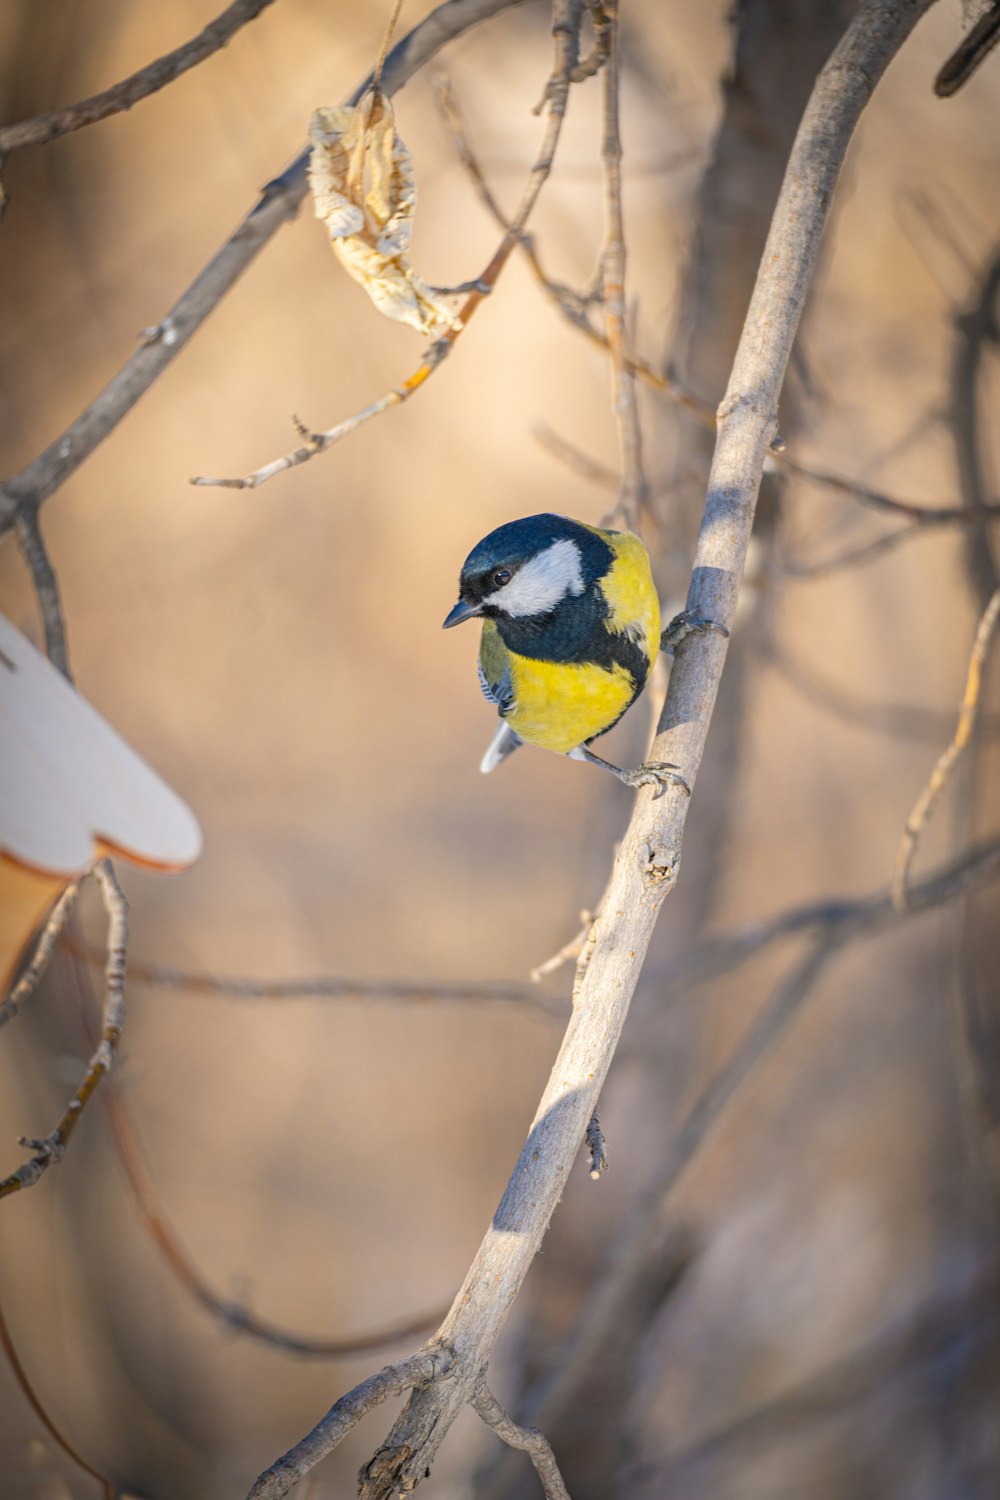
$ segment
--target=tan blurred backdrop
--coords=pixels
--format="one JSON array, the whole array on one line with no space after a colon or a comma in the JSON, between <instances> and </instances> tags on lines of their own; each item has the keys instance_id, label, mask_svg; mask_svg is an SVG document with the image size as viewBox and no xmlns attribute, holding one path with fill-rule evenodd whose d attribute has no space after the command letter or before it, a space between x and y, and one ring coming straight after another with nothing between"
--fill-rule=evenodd
<instances>
[{"instance_id":1,"label":"tan blurred backdrop","mask_svg":"<svg viewBox=\"0 0 1000 1500\"><path fill-rule=\"evenodd\" d=\"M126 873L134 958L224 974L517 980L566 941L598 895L631 795L578 765L528 750L486 781L476 767L494 726L475 684L475 632L440 633L463 556L496 523L546 508L598 522L611 501L536 441L542 422L607 466L618 463L606 362L548 307L519 261L427 389L323 456L252 494L190 487L189 475L242 473L294 446L290 414L324 428L396 385L419 362L420 338L380 318L338 265L308 207L275 238L173 366L44 510L79 687L195 808L206 834L203 859L176 880ZM683 1464L677 1455L979 1274L996 1239L991 1177L961 1108L954 1028L955 946L974 943L980 1000L997 1004L993 906L981 898L963 940L951 910L852 948L828 971L801 1020L740 1094L675 1197L698 1248L677 1293L647 1300L599 1405L580 1398L552 1432L573 1497L974 1496L996 1494L995 1338L952 1342L782 1424L750 1427ZM948 735L981 600L966 537L935 529L869 565L803 582L769 577L785 556L816 560L890 527L843 496L800 483L764 496L762 542L688 828L681 888L667 907L602 1113L613 1171L595 1187L581 1164L497 1355L497 1387L513 1406L525 1375L543 1372L607 1264L628 1209L700 1086L732 1049L792 953L783 949L675 1006L659 978L698 932L810 900L885 888L904 818ZM554 1021L501 1005L237 999L178 993L134 980L118 1084L170 1221L212 1283L292 1330L345 1337L448 1303L502 1190L559 1040ZM133 111L8 161L0 262L3 473L18 469L69 423L169 306L304 138L311 109L346 96L377 54L386 6L279 0L218 55ZM144 1496L232 1497L386 1353L333 1362L293 1358L221 1328L177 1283L145 1233L96 1102L59 1170L2 1207L0 1295L19 1353L54 1416L91 1463ZM961 29L957 6L938 5L879 89L849 159L790 384L785 436L798 457L929 505L957 500L956 448L946 420L957 324L1000 237L1000 64L944 103L930 82ZM731 306L711 261L719 215L766 221L773 193L752 163L731 174L722 207L709 190L716 131L741 113L721 84L733 43L723 2L636 0L623 8L625 185L637 343L717 400L755 256L738 248ZM0 117L9 121L92 93L177 44L213 17L218 0L7 0L0 12ZM535 4L494 19L444 56L484 166L509 207L533 158L550 52L546 8ZM497 242L436 117L428 69L398 96L397 117L419 173L415 266L439 285L476 276ZM14 1137L50 1129L87 1052L72 964L65 958L2 1044L4 1173L20 1160ZM574 89L565 137L533 228L553 276L582 285L600 247L599 84ZM662 532L649 534L669 605L680 605L704 478L705 446L670 404L641 397ZM4 1369L0 1493L11 1500L87 1496L95 1487L59 1455ZM426 1490L430 1500L536 1493L527 1462L477 1481L496 1449L470 1418L447 1440ZM993 741L927 834L921 869L997 826ZM807 88L802 38L825 7L775 6L774 87ZM303 1494L339 1497L388 1425L385 1411L364 1424ZM9 539L0 554L3 609L36 640L40 629L24 571ZM988 343L977 396L984 461L996 484L998 371ZM639 707L608 748L641 756L650 713ZM772 636L803 672L807 692L765 659Z\"/></svg>"}]
</instances>

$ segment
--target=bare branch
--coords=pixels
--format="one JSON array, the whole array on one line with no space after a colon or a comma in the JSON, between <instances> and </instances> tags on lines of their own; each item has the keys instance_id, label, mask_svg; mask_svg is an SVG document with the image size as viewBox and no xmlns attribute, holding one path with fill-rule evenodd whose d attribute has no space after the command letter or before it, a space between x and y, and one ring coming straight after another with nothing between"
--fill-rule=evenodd
<instances>
[{"instance_id":1,"label":"bare branch","mask_svg":"<svg viewBox=\"0 0 1000 1500\"><path fill-rule=\"evenodd\" d=\"M143 344L73 423L19 474L0 485L0 535L10 528L19 509L28 502L38 506L53 494L111 432L170 363L281 225L295 214L306 191L307 151L303 151L281 175L267 185L251 211L161 322L152 329ZM445 0L392 50L383 72L382 89L394 95L443 46L479 22L525 0ZM349 97L355 104L370 85L370 77Z\"/></svg>"},{"instance_id":2,"label":"bare branch","mask_svg":"<svg viewBox=\"0 0 1000 1500\"><path fill-rule=\"evenodd\" d=\"M0 128L0 159L13 150L50 141L130 108L136 103L161 89L223 47L235 33L271 4L274 0L234 0L229 6L194 38L106 90L78 103Z\"/></svg>"},{"instance_id":3,"label":"bare branch","mask_svg":"<svg viewBox=\"0 0 1000 1500\"><path fill-rule=\"evenodd\" d=\"M245 1000L334 999L357 999L415 1004L458 1003L520 1005L549 1017L563 1014L565 1005L533 984L515 982L372 979L358 979L341 976L308 976L260 980L248 977L192 971L129 958L130 979L161 987L178 989L194 993ZM94 964L102 960L97 951L67 938L63 946ZM4 1016L0 1007L0 1025Z\"/></svg>"},{"instance_id":4,"label":"bare branch","mask_svg":"<svg viewBox=\"0 0 1000 1500\"><path fill-rule=\"evenodd\" d=\"M48 554L41 531L36 507L26 505L18 513L16 520L17 536L21 551L31 575L42 616L47 657L67 679L72 681L69 665L67 639L57 577Z\"/></svg>"},{"instance_id":5,"label":"bare branch","mask_svg":"<svg viewBox=\"0 0 1000 1500\"><path fill-rule=\"evenodd\" d=\"M17 1352L5 1315L0 1306L0 1342L16 1382L25 1398L39 1420L59 1448L78 1468L96 1481L101 1487L105 1500L116 1500L117 1489L113 1481L92 1467L72 1445L57 1426L45 1407L30 1380Z\"/></svg>"},{"instance_id":6,"label":"bare branch","mask_svg":"<svg viewBox=\"0 0 1000 1500\"><path fill-rule=\"evenodd\" d=\"M545 1500L571 1500L563 1480L550 1444L539 1430L518 1425L509 1416L487 1386L485 1372L481 1372L472 1390L470 1404L484 1422L510 1447L527 1452L542 1484Z\"/></svg>"},{"instance_id":7,"label":"bare branch","mask_svg":"<svg viewBox=\"0 0 1000 1500\"><path fill-rule=\"evenodd\" d=\"M110 860L97 861L92 872L100 887L108 918L107 953L101 1039L91 1059L84 1077L54 1130L43 1139L22 1138L21 1143L31 1148L35 1154L12 1174L0 1181L0 1198L33 1186L51 1165L61 1160L86 1105L113 1064L123 1028L125 1003L124 990L127 938L127 904Z\"/></svg>"},{"instance_id":8,"label":"bare branch","mask_svg":"<svg viewBox=\"0 0 1000 1500\"><path fill-rule=\"evenodd\" d=\"M601 259L606 336L612 371L612 403L617 425L622 474L614 515L619 512L626 527L634 529L639 513L648 506L649 490L642 463L642 440L634 370L627 357L625 327L626 301L626 249L624 233L621 174L622 151L619 118L620 47L617 0L609 0L605 7L609 54L603 76L603 103L604 115L602 157L604 179L605 235Z\"/></svg>"},{"instance_id":9,"label":"bare branch","mask_svg":"<svg viewBox=\"0 0 1000 1500\"><path fill-rule=\"evenodd\" d=\"M391 1396L398 1396L448 1373L452 1358L442 1347L419 1351L406 1359L389 1366L362 1382L337 1402L311 1432L259 1476L249 1493L248 1500L277 1500L324 1457L333 1450L364 1416Z\"/></svg>"},{"instance_id":10,"label":"bare branch","mask_svg":"<svg viewBox=\"0 0 1000 1500\"><path fill-rule=\"evenodd\" d=\"M917 524L934 526L954 524L965 526L979 524L985 517L992 520L1000 519L1000 502L991 502L979 507L963 505L931 506L890 496L874 488L829 472L811 468L800 463L786 452L772 454L775 463L792 474L854 499L864 506L881 512L905 517Z\"/></svg>"},{"instance_id":11,"label":"bare branch","mask_svg":"<svg viewBox=\"0 0 1000 1500\"><path fill-rule=\"evenodd\" d=\"M993 593L979 622L968 666L965 689L953 738L936 763L929 779L909 815L897 855L891 888L893 902L901 910L910 903L907 888L912 862L920 836L935 803L950 779L956 763L970 741L975 725L979 707L984 667L1000 614L1000 588Z\"/></svg>"},{"instance_id":12,"label":"bare branch","mask_svg":"<svg viewBox=\"0 0 1000 1500\"><path fill-rule=\"evenodd\" d=\"M767 636L760 635L752 644L752 649L800 693L819 708L847 722L874 732L902 738L929 740L938 743L952 728L954 718L947 712L899 702L887 702L880 698L868 701L822 676L814 662L807 666L797 660L772 632ZM995 715L983 715L979 726L995 734L1000 727L1000 719Z\"/></svg>"},{"instance_id":13,"label":"bare branch","mask_svg":"<svg viewBox=\"0 0 1000 1500\"><path fill-rule=\"evenodd\" d=\"M621 485L620 476L613 470L599 463L553 430L548 424L540 423L533 428L532 435L539 444L578 476L605 489L617 491Z\"/></svg>"},{"instance_id":14,"label":"bare branch","mask_svg":"<svg viewBox=\"0 0 1000 1500\"><path fill-rule=\"evenodd\" d=\"M1000 0L995 1L983 14L942 66L934 80L934 92L940 97L951 97L969 80L1000 39Z\"/></svg>"},{"instance_id":15,"label":"bare branch","mask_svg":"<svg viewBox=\"0 0 1000 1500\"><path fill-rule=\"evenodd\" d=\"M326 1339L301 1335L253 1312L245 1301L222 1297L216 1292L179 1239L162 1208L157 1191L142 1156L118 1090L109 1081L101 1095L120 1160L146 1230L168 1266L186 1291L211 1315L235 1333L243 1334L293 1355L313 1358L340 1359L374 1352L408 1340L430 1330L440 1322L441 1311L435 1311L388 1326L349 1337Z\"/></svg>"},{"instance_id":16,"label":"bare branch","mask_svg":"<svg viewBox=\"0 0 1000 1500\"><path fill-rule=\"evenodd\" d=\"M883 556L924 533L927 528L912 523L864 542L847 547L830 557L814 561L799 562L793 559L780 562L768 567L766 575L769 581L804 581L846 570Z\"/></svg>"},{"instance_id":17,"label":"bare branch","mask_svg":"<svg viewBox=\"0 0 1000 1500\"><path fill-rule=\"evenodd\" d=\"M0 1027L12 1020L26 1000L34 993L47 967L59 937L67 921L79 891L79 883L73 882L67 886L53 907L39 936L33 956L23 973L0 1004Z\"/></svg>"},{"instance_id":18,"label":"bare branch","mask_svg":"<svg viewBox=\"0 0 1000 1500\"><path fill-rule=\"evenodd\" d=\"M193 477L190 482L197 486L255 489L279 473L303 464L332 447L365 423L390 408L404 403L420 389L448 356L478 308L492 292L522 234L539 195L550 174L564 120L570 85L570 76L576 58L580 19L580 0L555 0L553 11L553 31L556 47L555 67L546 87L547 117L541 148L530 172L517 211L492 258L459 311L455 324L427 349L419 366L405 381L368 406L323 432L302 432L307 441L298 448L241 477L229 478Z\"/></svg>"}]
</instances>

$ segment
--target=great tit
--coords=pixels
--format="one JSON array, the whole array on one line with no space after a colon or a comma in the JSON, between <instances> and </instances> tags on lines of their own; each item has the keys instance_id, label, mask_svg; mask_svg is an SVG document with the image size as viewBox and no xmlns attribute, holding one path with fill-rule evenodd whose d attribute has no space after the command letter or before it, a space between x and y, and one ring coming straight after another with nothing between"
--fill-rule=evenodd
<instances>
[{"instance_id":1,"label":"great tit","mask_svg":"<svg viewBox=\"0 0 1000 1500\"><path fill-rule=\"evenodd\" d=\"M641 693L661 644L660 609L647 551L636 534L599 529L557 514L541 514L509 522L482 539L467 557L460 574L459 599L443 623L445 629L474 617L483 617L479 664L480 683L485 697L497 706L501 724L482 761L480 771L489 773L524 742L602 767L631 787L654 785L659 796L670 781L688 789L676 766L663 762L645 763L634 769L620 769L592 753L590 743L613 727Z\"/></svg>"}]
</instances>

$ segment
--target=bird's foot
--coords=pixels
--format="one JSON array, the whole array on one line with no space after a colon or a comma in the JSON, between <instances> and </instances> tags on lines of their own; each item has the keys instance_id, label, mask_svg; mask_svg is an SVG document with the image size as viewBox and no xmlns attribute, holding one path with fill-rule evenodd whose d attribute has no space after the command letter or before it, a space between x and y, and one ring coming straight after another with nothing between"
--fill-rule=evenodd
<instances>
[{"instance_id":1,"label":"bird's foot","mask_svg":"<svg viewBox=\"0 0 1000 1500\"><path fill-rule=\"evenodd\" d=\"M674 655L679 645L691 634L716 631L728 639L730 633L728 629L714 621L700 616L693 610L684 610L675 616L662 632L660 646L663 652Z\"/></svg>"},{"instance_id":2,"label":"bird's foot","mask_svg":"<svg viewBox=\"0 0 1000 1500\"><path fill-rule=\"evenodd\" d=\"M671 763L661 762L647 762L633 769L617 769L617 775L624 784L636 789L647 785L655 787L654 800L662 796L668 785L676 785L682 788L687 795L691 795L690 787L677 766Z\"/></svg>"}]
</instances>

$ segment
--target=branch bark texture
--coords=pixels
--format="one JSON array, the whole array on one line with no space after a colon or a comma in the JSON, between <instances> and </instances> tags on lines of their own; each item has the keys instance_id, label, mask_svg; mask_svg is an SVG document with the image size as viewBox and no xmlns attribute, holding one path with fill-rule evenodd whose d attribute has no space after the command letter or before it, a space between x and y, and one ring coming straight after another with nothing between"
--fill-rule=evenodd
<instances>
[{"instance_id":1,"label":"branch bark texture","mask_svg":"<svg viewBox=\"0 0 1000 1500\"><path fill-rule=\"evenodd\" d=\"M451 1356L446 1372L412 1394L386 1441L359 1477L362 1500L393 1500L416 1489L461 1408L469 1403L514 1298L540 1244L583 1140L617 1045L660 907L677 880L688 798L676 787L659 799L640 793L585 955L572 1018L525 1144L496 1213L444 1324L429 1346ZM932 0L867 0L819 77L793 148L725 398L719 410L717 441L687 607L731 629L764 460L776 432L778 399L836 183L852 133L877 81ZM725 639L714 631L689 638L679 649L651 758L679 763L692 786L697 775L725 658Z\"/></svg>"}]
</instances>

